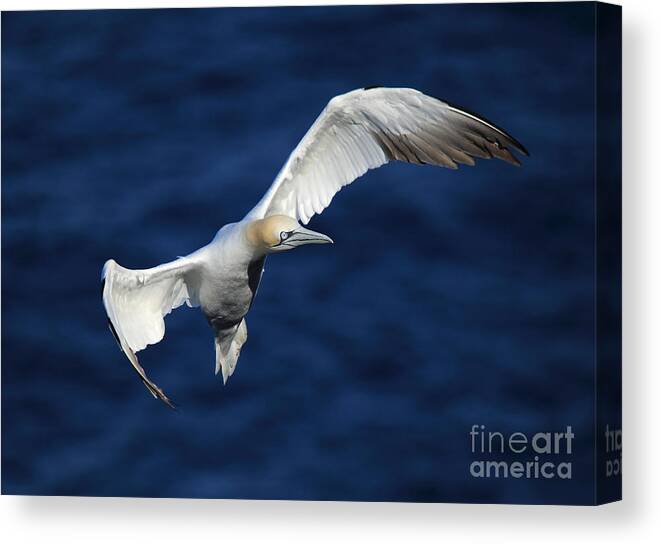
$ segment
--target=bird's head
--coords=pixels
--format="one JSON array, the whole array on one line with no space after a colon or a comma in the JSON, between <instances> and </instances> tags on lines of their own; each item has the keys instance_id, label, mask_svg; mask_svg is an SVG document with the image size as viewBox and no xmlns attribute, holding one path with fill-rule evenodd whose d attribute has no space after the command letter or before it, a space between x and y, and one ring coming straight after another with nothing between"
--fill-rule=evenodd
<instances>
[{"instance_id":1,"label":"bird's head","mask_svg":"<svg viewBox=\"0 0 661 545\"><path fill-rule=\"evenodd\" d=\"M247 235L250 242L267 253L273 253L290 250L299 246L310 244L318 244L333 243L332 239L324 234L313 231L302 226L293 218L283 215L274 215L263 219L254 221L249 224L247 230Z\"/></svg>"}]
</instances>

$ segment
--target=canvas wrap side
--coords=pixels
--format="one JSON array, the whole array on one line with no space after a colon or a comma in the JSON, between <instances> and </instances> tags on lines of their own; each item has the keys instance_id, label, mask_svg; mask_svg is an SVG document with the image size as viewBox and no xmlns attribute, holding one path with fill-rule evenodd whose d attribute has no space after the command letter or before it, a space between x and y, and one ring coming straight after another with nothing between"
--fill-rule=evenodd
<instances>
[{"instance_id":1,"label":"canvas wrap side","mask_svg":"<svg viewBox=\"0 0 661 545\"><path fill-rule=\"evenodd\" d=\"M595 101L596 174L595 179L596 205L596 246L595 364L596 368L595 405L595 503L600 504L620 500L622 496L622 452L621 448L622 426L622 196L622 145L621 138L622 40L621 7L609 4L595 3L596 38L595 42L596 68Z\"/></svg>"}]
</instances>

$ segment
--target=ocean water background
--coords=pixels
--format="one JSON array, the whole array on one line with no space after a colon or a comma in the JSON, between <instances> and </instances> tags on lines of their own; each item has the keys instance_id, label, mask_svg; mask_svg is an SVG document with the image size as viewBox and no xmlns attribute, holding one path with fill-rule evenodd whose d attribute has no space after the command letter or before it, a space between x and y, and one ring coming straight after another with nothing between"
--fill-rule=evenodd
<instances>
[{"instance_id":1,"label":"ocean water background","mask_svg":"<svg viewBox=\"0 0 661 545\"><path fill-rule=\"evenodd\" d=\"M593 386L594 56L592 4L552 4L31 12L2 14L2 493L21 494L362 500L581 503L593 501ZM532 153L520 169L494 160L456 170L394 164L372 172L337 196L331 207L310 226L333 237L336 245L305 248L269 258L258 297L247 319L249 335L236 371L226 387L214 374L212 334L199 311L179 310L168 317L166 340L140 354L149 375L181 406L175 413L152 398L136 377L108 331L99 291L100 268L110 256L129 268L149 267L204 246L223 224L238 220L254 205L329 98L352 89L373 84L414 87L477 112L514 134ZM470 430L473 423L501 432L563 431L570 424L576 433L572 480L470 478Z\"/></svg>"}]
</instances>

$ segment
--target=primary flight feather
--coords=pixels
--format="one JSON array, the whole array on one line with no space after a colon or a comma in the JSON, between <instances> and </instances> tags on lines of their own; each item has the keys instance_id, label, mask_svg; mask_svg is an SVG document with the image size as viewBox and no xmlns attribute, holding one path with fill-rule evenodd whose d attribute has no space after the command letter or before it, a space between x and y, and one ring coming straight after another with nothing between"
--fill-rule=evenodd
<instances>
[{"instance_id":1,"label":"primary flight feather","mask_svg":"<svg viewBox=\"0 0 661 545\"><path fill-rule=\"evenodd\" d=\"M103 267L103 300L110 328L119 345L150 392L170 406L172 401L147 376L136 356L137 352L161 340L165 332L164 317L183 304L201 308L215 334L216 373L221 372L224 383L232 375L247 334L245 318L256 292L267 256L306 244L331 243L330 237L303 227L311 218L328 207L336 193L368 171L394 160L417 164L429 164L456 169L459 164L474 165L474 158L498 158L515 165L521 164L511 150L528 155L524 147L504 131L479 116L412 89L379 87L355 90L332 99L294 150L262 199L241 221L223 226L210 243L189 255L151 269L130 270L109 259Z\"/></svg>"}]
</instances>

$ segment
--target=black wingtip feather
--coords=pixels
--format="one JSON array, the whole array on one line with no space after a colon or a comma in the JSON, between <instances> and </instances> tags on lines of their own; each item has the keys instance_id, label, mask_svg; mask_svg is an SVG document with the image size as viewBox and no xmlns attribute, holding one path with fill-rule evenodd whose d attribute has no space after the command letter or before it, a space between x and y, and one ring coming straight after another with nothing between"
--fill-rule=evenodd
<instances>
[{"instance_id":1,"label":"black wingtip feather","mask_svg":"<svg viewBox=\"0 0 661 545\"><path fill-rule=\"evenodd\" d=\"M132 367L138 375L143 383L154 397L160 400L173 410L178 412L178 406L165 395L163 391L145 377L141 375L140 371L133 366ZM112 322L108 316L107 321L110 330L121 352L126 353L122 345L117 332ZM105 285L105 278L102 278L101 285L101 292L103 297Z\"/></svg>"},{"instance_id":2,"label":"black wingtip feather","mask_svg":"<svg viewBox=\"0 0 661 545\"><path fill-rule=\"evenodd\" d=\"M111 318L107 318L107 322L110 330L121 352L123 353L124 351L117 333L110 319Z\"/></svg>"},{"instance_id":3,"label":"black wingtip feather","mask_svg":"<svg viewBox=\"0 0 661 545\"><path fill-rule=\"evenodd\" d=\"M369 86L363 87L363 90L367 91L370 90L374 89L383 88L383 86L381 85L373 85Z\"/></svg>"},{"instance_id":4,"label":"black wingtip feather","mask_svg":"<svg viewBox=\"0 0 661 545\"><path fill-rule=\"evenodd\" d=\"M134 367L132 367L138 375L143 383L154 397L160 400L173 410L178 411L178 406L165 395L161 389L141 375L139 371ZM109 328L121 352L124 353L124 350L122 346L117 333L110 319L107 319Z\"/></svg>"},{"instance_id":5,"label":"black wingtip feather","mask_svg":"<svg viewBox=\"0 0 661 545\"><path fill-rule=\"evenodd\" d=\"M490 121L483 116L463 107L435 97L438 100L446 104L457 112L462 113L478 120L487 125L492 127L510 141L511 145L519 152L528 158L530 154L526 148L516 139L503 129Z\"/></svg>"},{"instance_id":6,"label":"black wingtip feather","mask_svg":"<svg viewBox=\"0 0 661 545\"><path fill-rule=\"evenodd\" d=\"M165 403L169 408L176 412L180 411L179 410L179 406L169 399L167 396L163 395L163 397L158 396L160 397L158 398Z\"/></svg>"},{"instance_id":7,"label":"black wingtip feather","mask_svg":"<svg viewBox=\"0 0 661 545\"><path fill-rule=\"evenodd\" d=\"M135 372L137 373L144 385L152 395L154 398L158 399L172 409L176 411L178 410L178 406L166 396L162 390L147 378L140 373L136 368L132 366Z\"/></svg>"}]
</instances>

